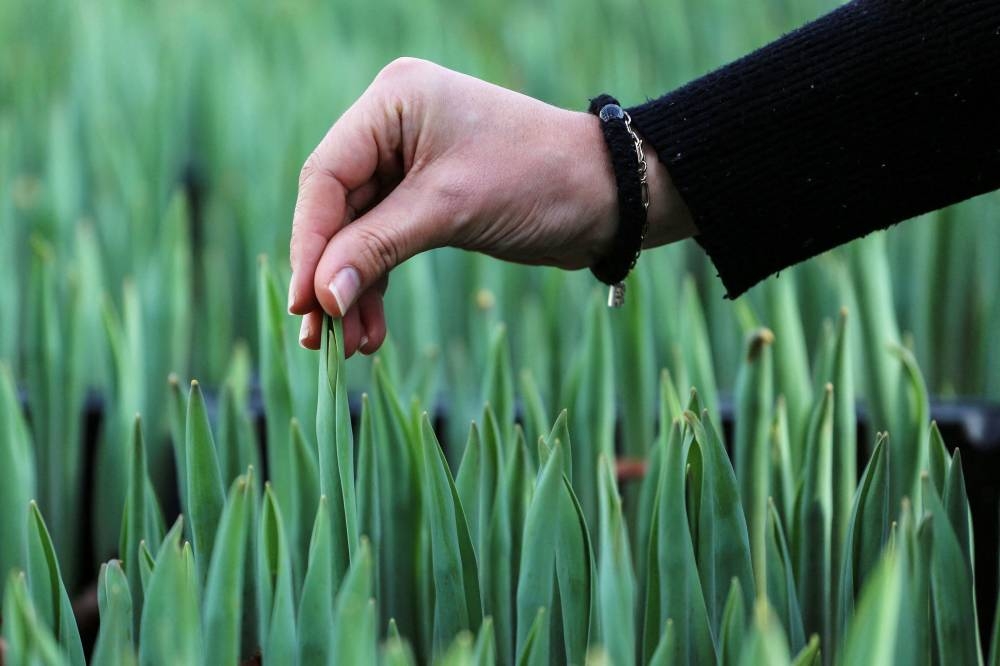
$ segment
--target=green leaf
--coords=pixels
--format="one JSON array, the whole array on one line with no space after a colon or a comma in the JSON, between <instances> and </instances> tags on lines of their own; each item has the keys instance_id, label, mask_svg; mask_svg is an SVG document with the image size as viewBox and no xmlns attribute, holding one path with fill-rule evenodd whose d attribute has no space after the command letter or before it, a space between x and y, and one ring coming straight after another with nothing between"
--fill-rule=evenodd
<instances>
[{"instance_id":1,"label":"green leaf","mask_svg":"<svg viewBox=\"0 0 1000 666\"><path fill-rule=\"evenodd\" d=\"M654 425L657 384L657 377L650 370L657 367L654 316L650 301L655 293L641 277L639 272L634 272L625 280L630 307L626 308L621 318L614 318L619 325L615 330L615 339L620 341L618 345L619 354L617 362L620 368L618 390L623 400L624 417L623 428L623 444L626 455L639 458L646 454L654 439Z\"/></svg>"},{"instance_id":2,"label":"green leaf","mask_svg":"<svg viewBox=\"0 0 1000 666\"><path fill-rule=\"evenodd\" d=\"M479 591L478 572L467 521L450 471L426 413L422 420L422 442L424 463L425 495L427 527L430 537L434 591L433 653L444 651L458 631L479 629L482 610Z\"/></svg>"},{"instance_id":3,"label":"green leaf","mask_svg":"<svg viewBox=\"0 0 1000 666\"><path fill-rule=\"evenodd\" d=\"M485 562L483 567L494 579L492 596L495 601L490 611L495 619L495 628L501 664L512 664L516 655L517 588L523 554L526 517L532 500L535 476L522 431L516 427L514 445L508 449L504 469L503 487L498 496L494 519L494 538L491 544L495 566L487 567L490 561ZM501 559L498 552L508 540L509 548L507 556ZM505 600L500 598L501 589L509 590ZM504 533L504 522L509 525ZM499 505L505 503L505 508Z\"/></svg>"},{"instance_id":4,"label":"green leaf","mask_svg":"<svg viewBox=\"0 0 1000 666\"><path fill-rule=\"evenodd\" d=\"M895 436L904 435L897 427L897 417L899 406L899 382L900 364L885 352L887 345L899 343L900 337L891 291L892 283L885 248L884 234L873 234L861 242L854 244L851 249L852 274L856 285L855 293L859 308L859 321L861 326L863 361L866 371L866 394L870 409L870 424L873 430L882 431L887 430ZM893 464L895 477L895 466L907 464L901 461ZM893 492L893 499L901 496Z\"/></svg>"},{"instance_id":5,"label":"green leaf","mask_svg":"<svg viewBox=\"0 0 1000 666\"><path fill-rule=\"evenodd\" d=\"M970 572L974 572L974 562L973 558L974 550L971 517L964 479L960 449L955 449L945 480L944 489L940 496L949 520L965 559L967 568Z\"/></svg>"},{"instance_id":6,"label":"green leaf","mask_svg":"<svg viewBox=\"0 0 1000 666\"><path fill-rule=\"evenodd\" d=\"M548 428L549 418L542 395L534 374L530 369L525 369L520 373L521 396L524 414L525 441L534 441L543 436Z\"/></svg>"},{"instance_id":7,"label":"green leaf","mask_svg":"<svg viewBox=\"0 0 1000 666\"><path fill-rule=\"evenodd\" d=\"M35 496L35 480L34 449L29 431L23 417L10 369L0 362L0 467L3 471L3 481L0 485L0 528L0 577L11 570L26 567L25 556L27 545L27 527L28 513L24 510L31 498Z\"/></svg>"},{"instance_id":8,"label":"green leaf","mask_svg":"<svg viewBox=\"0 0 1000 666\"><path fill-rule=\"evenodd\" d=\"M289 538L294 540L292 554L292 566L294 581L294 589L300 589L307 565L310 546L310 535L312 528L307 522L310 516L309 508L317 504L320 497L318 468L311 447L307 444L297 419L293 418L290 424L290 442L293 476L300 523L290 530Z\"/></svg>"},{"instance_id":9,"label":"green leaf","mask_svg":"<svg viewBox=\"0 0 1000 666\"><path fill-rule=\"evenodd\" d=\"M767 666L773 664L786 664L790 662L788 645L780 623L767 604L766 600L759 599L755 605L753 622L744 640L742 653L739 662L740 666Z\"/></svg>"},{"instance_id":10,"label":"green leaf","mask_svg":"<svg viewBox=\"0 0 1000 666\"><path fill-rule=\"evenodd\" d=\"M353 561L334 603L331 641L333 658L331 663L340 664L376 664L377 644L374 603L371 599L373 570L371 549L367 539L362 539L357 555Z\"/></svg>"},{"instance_id":11,"label":"green leaf","mask_svg":"<svg viewBox=\"0 0 1000 666\"><path fill-rule=\"evenodd\" d=\"M564 409L560 413L546 439L546 443L550 449L554 447L554 443L557 439L562 442L563 446L564 474L571 482L573 479L573 465L572 446L568 426L568 412ZM595 482L598 476L594 476Z\"/></svg>"},{"instance_id":12,"label":"green leaf","mask_svg":"<svg viewBox=\"0 0 1000 666\"><path fill-rule=\"evenodd\" d=\"M512 664L515 637L514 630L515 613L513 603L516 592L516 579L513 541L518 540L518 553L520 534L515 535L511 527L511 510L510 485L506 482L508 475L501 469L496 484L496 492L480 555L479 577L484 614L492 616L484 621L479 633L478 646L488 631L490 645L489 650L491 658L498 652L501 664ZM495 617L496 633L500 637L498 647L494 638L494 621ZM523 440L515 440L512 447L523 447ZM522 436L518 428L518 438Z\"/></svg>"},{"instance_id":13,"label":"green leaf","mask_svg":"<svg viewBox=\"0 0 1000 666\"><path fill-rule=\"evenodd\" d=\"M481 626L472 651L471 662L477 666L493 666L496 662L496 646L492 618L486 616Z\"/></svg>"},{"instance_id":14,"label":"green leaf","mask_svg":"<svg viewBox=\"0 0 1000 666\"><path fill-rule=\"evenodd\" d=\"M490 404L485 404L483 415L482 448L479 467L479 480L477 486L478 497L472 506L466 506L463 500L462 505L467 517L475 510L478 512L478 518L474 520L470 518L470 531L477 554L484 553L489 546L491 523L499 485L503 473L501 451L503 444L512 440L512 436L504 436ZM479 526L478 534L472 530L473 522Z\"/></svg>"},{"instance_id":15,"label":"green leaf","mask_svg":"<svg viewBox=\"0 0 1000 666\"><path fill-rule=\"evenodd\" d=\"M225 500L225 494L214 441L209 423L206 405L198 381L192 381L188 405L186 436L186 471L189 500L188 514L191 522L191 533L197 555L199 581L204 581L214 546L214 542Z\"/></svg>"},{"instance_id":16,"label":"green leaf","mask_svg":"<svg viewBox=\"0 0 1000 666\"><path fill-rule=\"evenodd\" d=\"M41 237L32 237L30 289L24 304L25 313L12 313L12 323L25 320L24 377L31 405L34 451L38 474L36 479L38 500L48 516L54 547L67 562L68 583L75 584L75 562L68 557L74 545L79 521L74 519L80 501L81 453L80 411L84 397L84 350L74 328L79 310L80 294L72 289L66 298L60 298L58 278L63 271L57 268L58 255ZM115 508L115 519L122 508L119 503ZM68 307L59 301L69 300ZM120 490L120 483L113 490Z\"/></svg>"},{"instance_id":17,"label":"green leaf","mask_svg":"<svg viewBox=\"0 0 1000 666\"><path fill-rule=\"evenodd\" d=\"M319 375L316 423L320 485L320 493L329 498L332 523L334 580L342 580L350 564L352 556L358 546L357 497L355 489L354 443L347 397L344 358L342 321L324 317Z\"/></svg>"},{"instance_id":18,"label":"green leaf","mask_svg":"<svg viewBox=\"0 0 1000 666\"><path fill-rule=\"evenodd\" d=\"M738 578L733 578L723 612L719 638L719 666L731 666L737 664L742 649L742 645L746 631L747 618L743 595Z\"/></svg>"},{"instance_id":19,"label":"green leaf","mask_svg":"<svg viewBox=\"0 0 1000 666\"><path fill-rule=\"evenodd\" d=\"M205 664L232 664L240 661L242 607L248 536L250 528L250 504L253 500L251 493L253 481L251 467L246 476L238 477L232 484L219 524L213 552L208 569L203 607L204 617L204 635L211 638L206 643Z\"/></svg>"},{"instance_id":20,"label":"green leaf","mask_svg":"<svg viewBox=\"0 0 1000 666\"><path fill-rule=\"evenodd\" d=\"M260 375L260 386L265 407L268 442L281 442L286 440L291 419L295 415L284 326L287 316L281 293L276 278L266 256L260 256L258 271L257 305ZM266 451L269 479L289 522L286 527L293 529L300 524L294 482L293 460L281 446L269 446ZM294 536L289 532L287 537L292 540Z\"/></svg>"},{"instance_id":21,"label":"green leaf","mask_svg":"<svg viewBox=\"0 0 1000 666\"><path fill-rule=\"evenodd\" d=\"M523 643L519 640L519 654L517 662L517 666L548 666L549 662L548 655L548 645L549 641L544 607L538 609L530 626L525 632Z\"/></svg>"},{"instance_id":22,"label":"green leaf","mask_svg":"<svg viewBox=\"0 0 1000 666\"><path fill-rule=\"evenodd\" d=\"M771 455L771 482L772 494L781 516L792 516L793 512L795 480L798 471L792 468L790 436L784 396L779 395L775 401L774 420L770 433Z\"/></svg>"},{"instance_id":23,"label":"green leaf","mask_svg":"<svg viewBox=\"0 0 1000 666\"><path fill-rule=\"evenodd\" d=\"M133 645L133 615L132 596L129 590L130 584L118 560L112 560L101 567L98 593L102 601L100 605L100 626L91 660L92 666L119 666L125 664L134 664L136 660Z\"/></svg>"},{"instance_id":24,"label":"green leaf","mask_svg":"<svg viewBox=\"0 0 1000 666\"><path fill-rule=\"evenodd\" d=\"M838 635L842 635L855 611L855 603L867 578L878 563L880 554L888 538L890 516L888 503L889 491L888 447L884 436L878 438L872 455L863 473L854 497L852 509L845 538L838 606Z\"/></svg>"},{"instance_id":25,"label":"green leaf","mask_svg":"<svg viewBox=\"0 0 1000 666\"><path fill-rule=\"evenodd\" d=\"M83 649L72 606L64 584L50 535L36 503L31 501L29 514L27 574L29 591L40 621L53 630L60 649L74 666L82 666L85 662Z\"/></svg>"},{"instance_id":26,"label":"green leaf","mask_svg":"<svg viewBox=\"0 0 1000 666\"><path fill-rule=\"evenodd\" d=\"M278 664L293 663L296 657L296 631L290 554L283 519L276 495L268 482L265 487L258 539L257 568L257 608L259 615L259 632L261 652L265 661Z\"/></svg>"},{"instance_id":27,"label":"green leaf","mask_svg":"<svg viewBox=\"0 0 1000 666\"><path fill-rule=\"evenodd\" d=\"M311 537L308 563L298 615L299 662L303 664L329 664L332 654L333 601L336 594L332 577L332 538L327 497L321 496Z\"/></svg>"},{"instance_id":28,"label":"green leaf","mask_svg":"<svg viewBox=\"0 0 1000 666\"><path fill-rule=\"evenodd\" d=\"M514 422L514 392L510 353L506 325L496 324L490 339L487 364L483 378L483 402L492 406L501 428L502 441L509 441L512 435L512 429Z\"/></svg>"},{"instance_id":29,"label":"green leaf","mask_svg":"<svg viewBox=\"0 0 1000 666\"><path fill-rule=\"evenodd\" d=\"M139 542L139 560L138 562L139 566L141 583L143 595L145 596L155 565L155 561L145 541Z\"/></svg>"},{"instance_id":30,"label":"green leaf","mask_svg":"<svg viewBox=\"0 0 1000 666\"><path fill-rule=\"evenodd\" d=\"M648 662L650 666L671 666L675 663L674 659L678 652L676 628L673 620L668 618L663 629L659 634L658 642Z\"/></svg>"},{"instance_id":31,"label":"green leaf","mask_svg":"<svg viewBox=\"0 0 1000 666\"><path fill-rule=\"evenodd\" d=\"M154 539L159 539L159 534L154 535L155 529L147 529L146 493L148 485L146 454L143 440L141 418L137 415L135 419L130 450L129 474L125 507L123 514L122 529L118 552L125 565L125 571L129 578L129 586L133 595L131 607L135 610L135 629L137 630L143 602L141 579L139 564L139 543L144 540L153 544Z\"/></svg>"},{"instance_id":32,"label":"green leaf","mask_svg":"<svg viewBox=\"0 0 1000 666\"><path fill-rule=\"evenodd\" d=\"M598 510L597 485L597 460L600 455L614 456L615 401L614 396L614 353L608 317L608 309L600 299L594 298L591 303L581 345L574 363L573 371L575 378L561 403L571 405L568 415L573 435L573 450L571 454L572 462L574 489L580 499L588 524L596 524ZM569 451L570 443L564 442L564 447Z\"/></svg>"},{"instance_id":33,"label":"green leaf","mask_svg":"<svg viewBox=\"0 0 1000 666\"><path fill-rule=\"evenodd\" d=\"M463 508L467 513L471 537L477 548L477 552L481 553L480 538L480 531L486 527L480 527L480 485L483 474L483 449L478 427L474 421L470 427L469 433L455 480L456 488L460 498Z\"/></svg>"},{"instance_id":34,"label":"green leaf","mask_svg":"<svg viewBox=\"0 0 1000 666\"><path fill-rule=\"evenodd\" d=\"M187 487L186 441L187 415L187 403L182 392L179 379L176 374L171 374L168 378L168 420L172 449L173 449L180 504L182 513L187 513L189 505Z\"/></svg>"},{"instance_id":35,"label":"green leaf","mask_svg":"<svg viewBox=\"0 0 1000 666\"><path fill-rule=\"evenodd\" d=\"M820 644L819 637L815 634L810 637L809 642L795 657L792 661L792 666L820 666L822 663L822 656L820 650Z\"/></svg>"},{"instance_id":36,"label":"green leaf","mask_svg":"<svg viewBox=\"0 0 1000 666\"><path fill-rule=\"evenodd\" d=\"M562 619L562 631L566 660L570 663L581 663L585 661L587 650L591 640L591 630L596 630L596 571L593 549L582 508L568 479L563 476L563 491L558 520L558 540L556 550L556 569L559 605L553 605L554 612L559 609Z\"/></svg>"},{"instance_id":37,"label":"green leaf","mask_svg":"<svg viewBox=\"0 0 1000 666\"><path fill-rule=\"evenodd\" d=\"M378 555L380 559L378 569L381 579L378 584L380 608L384 622L393 617L406 635L417 637L418 603L414 590L418 590L416 554L421 552L418 543L420 529L423 524L422 509L422 487L419 483L423 462L419 438L411 435L410 427L395 390L380 360L376 359L373 364L373 389L372 398L373 416L378 444L375 449L379 486L379 519L381 526L381 540Z\"/></svg>"},{"instance_id":38,"label":"green leaf","mask_svg":"<svg viewBox=\"0 0 1000 666\"><path fill-rule=\"evenodd\" d=\"M638 534L635 540L637 544L636 554L637 589L641 597L639 603L639 626L645 627L645 609L646 591L650 588L646 578L649 571L648 561L651 545L651 539L654 535L653 526L656 522L655 511L662 459L663 447L653 446L650 450L640 488L637 511ZM669 421L660 421L660 428L669 428L676 418ZM661 374L661 387L663 383L665 375ZM663 404L662 392L661 388L661 404Z\"/></svg>"},{"instance_id":39,"label":"green leaf","mask_svg":"<svg viewBox=\"0 0 1000 666\"><path fill-rule=\"evenodd\" d=\"M554 506L558 506L562 491L562 445L556 447L540 471L535 490L525 520L523 545L517 591L517 651L520 663L524 663L526 654L534 654L539 663L548 663L549 640L538 641L538 635L533 639L538 644L531 647L531 634L535 631L534 624L540 621L540 610L551 606L552 600L551 594L555 583L554 557L557 536L551 525ZM537 633L548 635L548 631L538 629Z\"/></svg>"},{"instance_id":40,"label":"green leaf","mask_svg":"<svg viewBox=\"0 0 1000 666\"><path fill-rule=\"evenodd\" d=\"M664 447L657 507L657 520L654 525L652 538L657 540L655 559L651 553L649 567L657 569L656 578L648 577L649 594L657 594L657 587L651 587L655 582L658 586L659 614L656 618L647 611L645 644L648 656L656 638L648 635L650 629L657 632L666 620L673 620L676 634L675 651L669 658L678 663L714 663L717 657L712 635L711 621L706 604L686 510L685 468L693 438L681 434L679 427L675 425L668 438L663 432L657 445ZM667 580L677 584L666 584Z\"/></svg>"},{"instance_id":41,"label":"green leaf","mask_svg":"<svg viewBox=\"0 0 1000 666\"><path fill-rule=\"evenodd\" d=\"M358 449L358 520L360 535L368 537L373 553L373 582L376 598L380 598L380 564L378 555L381 550L380 491L378 459L377 447L383 444L376 439L373 410L367 394L363 394Z\"/></svg>"},{"instance_id":42,"label":"green leaf","mask_svg":"<svg viewBox=\"0 0 1000 666\"><path fill-rule=\"evenodd\" d=\"M832 501L833 387L829 383L814 411L810 424L805 463L796 500L791 533L791 548L799 599L803 615L803 624L807 634L817 633L824 639L831 635L830 551L831 547Z\"/></svg>"},{"instance_id":43,"label":"green leaf","mask_svg":"<svg viewBox=\"0 0 1000 666\"><path fill-rule=\"evenodd\" d=\"M636 601L635 581L632 569L628 535L611 461L603 456L599 462L600 520L600 530L598 564L598 602L597 607L601 641L613 665L631 663L636 655L634 610Z\"/></svg>"},{"instance_id":44,"label":"green leaf","mask_svg":"<svg viewBox=\"0 0 1000 666\"><path fill-rule=\"evenodd\" d=\"M187 555L189 548L181 546L182 520L178 519L165 538L157 555L155 565L147 587L141 621L140 664L178 663L193 664L201 663L203 652L200 615L198 601L197 573L194 569L193 558Z\"/></svg>"},{"instance_id":45,"label":"green leaf","mask_svg":"<svg viewBox=\"0 0 1000 666\"><path fill-rule=\"evenodd\" d=\"M767 502L772 493L770 486L770 451L769 438L772 419L773 389L771 345L775 336L769 329L759 329L748 336L747 352L737 380L735 401L737 409L735 425L734 454L737 478L740 484L740 494L750 532L751 554L758 595L766 589L765 538ZM715 604L716 608L712 608L713 627L717 627L721 617L721 605Z\"/></svg>"},{"instance_id":46,"label":"green leaf","mask_svg":"<svg viewBox=\"0 0 1000 666\"><path fill-rule=\"evenodd\" d=\"M126 282L123 288L124 309L120 321L109 300L104 303L104 319L116 372L115 401L111 403L111 408L97 454L96 467L94 522L96 531L94 542L95 554L102 558L117 546L121 528L121 514L125 503L129 456L126 445L131 435L135 415L147 413L147 389L142 304L134 284Z\"/></svg>"},{"instance_id":47,"label":"green leaf","mask_svg":"<svg viewBox=\"0 0 1000 666\"><path fill-rule=\"evenodd\" d=\"M382 658L380 663L384 666L416 666L416 659L409 644L396 635L395 637L390 637L385 643L381 652Z\"/></svg>"},{"instance_id":48,"label":"green leaf","mask_svg":"<svg viewBox=\"0 0 1000 666\"><path fill-rule=\"evenodd\" d=\"M218 435L217 439L219 460L223 483L230 483L249 467L262 470L252 427L233 386L228 382L222 387L218 419Z\"/></svg>"},{"instance_id":49,"label":"green leaf","mask_svg":"<svg viewBox=\"0 0 1000 666\"><path fill-rule=\"evenodd\" d=\"M805 634L794 574L794 566L789 551L781 519L772 500L769 504L767 528L767 596L771 608L787 631L790 650L797 650L805 644Z\"/></svg>"},{"instance_id":50,"label":"green leaf","mask_svg":"<svg viewBox=\"0 0 1000 666\"><path fill-rule=\"evenodd\" d=\"M63 666L70 663L46 624L39 618L28 591L24 572L11 572L5 588L2 612L4 620L3 627L3 639L6 644L5 661L13 665L28 664L43 666Z\"/></svg>"},{"instance_id":51,"label":"green leaf","mask_svg":"<svg viewBox=\"0 0 1000 666\"><path fill-rule=\"evenodd\" d=\"M904 581L896 639L895 658L899 664L929 665L933 654L932 643L933 624L930 599L931 573L930 567L933 549L931 530L933 519L926 514L914 525L912 506L909 500L903 500L901 516L895 531L897 537L895 547L903 573Z\"/></svg>"},{"instance_id":52,"label":"green leaf","mask_svg":"<svg viewBox=\"0 0 1000 666\"><path fill-rule=\"evenodd\" d=\"M940 664L971 664L978 663L981 653L978 630L973 573L958 535L938 494L925 473L923 480L923 495L925 510L932 514L933 544L931 563L931 594L933 610L935 643Z\"/></svg>"},{"instance_id":53,"label":"green leaf","mask_svg":"<svg viewBox=\"0 0 1000 666\"><path fill-rule=\"evenodd\" d=\"M714 633L717 634L728 590L727 584L734 578L738 578L748 606L752 603L752 593L754 589L748 532L744 511L740 502L736 476L720 437L710 420L698 418L695 413L688 411L683 416L692 433L702 462L700 501L697 520L697 549L698 575ZM685 623L675 617L679 642L684 640ZM697 397L692 394L692 406L697 407Z\"/></svg>"},{"instance_id":54,"label":"green leaf","mask_svg":"<svg viewBox=\"0 0 1000 666\"><path fill-rule=\"evenodd\" d=\"M928 469L931 480L941 496L944 492L945 477L949 468L949 464L948 452L936 422L932 421L930 425L930 435L928 441Z\"/></svg>"},{"instance_id":55,"label":"green leaf","mask_svg":"<svg viewBox=\"0 0 1000 666\"><path fill-rule=\"evenodd\" d=\"M909 350L899 345L894 345L889 349L899 358L904 370L905 382L900 386L907 401L899 405L900 413L894 436L890 441L891 454L889 458L890 468L890 506L897 508L904 497L908 497L919 504L921 491L920 474L929 467L929 431L926 425L929 421L929 402L927 389L915 359Z\"/></svg>"},{"instance_id":56,"label":"green leaf","mask_svg":"<svg viewBox=\"0 0 1000 666\"><path fill-rule=\"evenodd\" d=\"M472 652L473 642L472 635L467 631L463 631L456 635L448 648L435 662L435 666L471 666L472 662Z\"/></svg>"},{"instance_id":57,"label":"green leaf","mask_svg":"<svg viewBox=\"0 0 1000 666\"><path fill-rule=\"evenodd\" d=\"M847 309L842 308L836 330L832 380L834 388L831 484L832 499L831 510L830 570L831 574L830 591L830 617L834 618L829 625L831 633L827 637L828 644L834 645L839 643L839 624L835 619L837 615L836 605L839 601L840 576L843 568L842 561L845 540L849 524L853 497L856 489L858 464L857 459L857 424L853 374L852 367L854 357L849 332Z\"/></svg>"},{"instance_id":58,"label":"green leaf","mask_svg":"<svg viewBox=\"0 0 1000 666\"><path fill-rule=\"evenodd\" d=\"M687 327L685 334L681 336L681 347L685 366L690 373L690 384L699 388L704 406L712 417L712 425L719 431L718 408L719 403L715 372L709 342L711 338L706 324L704 315L693 278L689 275L684 281L682 310L686 319ZM693 410L697 414L701 414L700 410Z\"/></svg>"},{"instance_id":59,"label":"green leaf","mask_svg":"<svg viewBox=\"0 0 1000 666\"><path fill-rule=\"evenodd\" d=\"M783 276L778 279L768 281L764 294L767 299L769 323L778 334L774 343L774 358L776 391L786 397L790 432L797 438L805 437L812 397L812 385L809 375L809 365L802 322L803 317L798 306L796 282L793 276ZM824 382L833 378L823 378Z\"/></svg>"},{"instance_id":60,"label":"green leaf","mask_svg":"<svg viewBox=\"0 0 1000 666\"><path fill-rule=\"evenodd\" d=\"M888 550L863 586L855 612L848 625L843 645L838 655L837 663L846 666L853 666L857 664L869 664L873 665L894 663L896 636L903 596L902 591L904 583L903 571L896 556Z\"/></svg>"}]
</instances>

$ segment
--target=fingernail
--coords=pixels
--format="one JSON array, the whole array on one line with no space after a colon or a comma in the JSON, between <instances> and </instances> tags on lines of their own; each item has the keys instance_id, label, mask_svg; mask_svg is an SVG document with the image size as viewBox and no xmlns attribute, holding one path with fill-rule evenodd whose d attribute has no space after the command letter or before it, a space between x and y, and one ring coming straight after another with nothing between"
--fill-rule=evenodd
<instances>
[{"instance_id":1,"label":"fingernail","mask_svg":"<svg viewBox=\"0 0 1000 666\"><path fill-rule=\"evenodd\" d=\"M313 317L309 316L303 317L300 329L299 340L300 346L305 347L305 341L313 336L312 321Z\"/></svg>"},{"instance_id":2,"label":"fingernail","mask_svg":"<svg viewBox=\"0 0 1000 666\"><path fill-rule=\"evenodd\" d=\"M328 286L338 305L340 315L343 316L351 306L359 295L360 283L360 276L357 270L352 267L345 267L338 272Z\"/></svg>"},{"instance_id":3,"label":"fingernail","mask_svg":"<svg viewBox=\"0 0 1000 666\"><path fill-rule=\"evenodd\" d=\"M366 349L369 339L367 336L362 336L359 341L359 350L363 353L367 353Z\"/></svg>"},{"instance_id":4,"label":"fingernail","mask_svg":"<svg viewBox=\"0 0 1000 666\"><path fill-rule=\"evenodd\" d=\"M289 314L292 314L291 310L294 303L295 298L295 292L294 288L295 284L295 277L293 273L289 283L288 297L287 302L287 307Z\"/></svg>"}]
</instances>

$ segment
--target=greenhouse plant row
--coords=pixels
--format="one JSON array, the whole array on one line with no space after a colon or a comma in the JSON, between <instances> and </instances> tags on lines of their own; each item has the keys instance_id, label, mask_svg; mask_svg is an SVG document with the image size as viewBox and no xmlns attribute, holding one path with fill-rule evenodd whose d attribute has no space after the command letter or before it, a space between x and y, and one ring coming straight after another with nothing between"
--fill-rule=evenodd
<instances>
[{"instance_id":1,"label":"greenhouse plant row","mask_svg":"<svg viewBox=\"0 0 1000 666\"><path fill-rule=\"evenodd\" d=\"M11 374L4 371L1 452L11 482L2 487L2 566L9 571L3 606L5 653L8 663L83 663L85 651L69 593L95 577L100 620L90 663L233 663L258 657L265 663L899 663L975 663L994 656L977 630L973 533L960 453L949 454L938 428L930 421L927 391L911 353L905 347L883 348L885 364L899 371L883 399L899 436L881 432L858 449L850 317L845 309L801 375L814 395L802 420L788 410L776 327L751 330L737 375L730 460L715 404L696 390L682 392L669 371L659 376L655 406L620 418L642 418L653 428L643 480L622 490L616 476L615 414L606 384L587 373L612 373L610 316L596 298L576 354L591 360L570 383L566 410L552 414L527 373L515 378L504 326L493 330L481 389L482 411L462 440L441 442L419 398L399 394L392 355L376 360L357 429L352 426L340 329L334 320L325 329L309 429L297 417L288 359L295 346L285 335L278 285L267 263L260 264L261 386L267 423L264 449L259 446L248 404L250 374L240 351L221 390L213 425L200 384L171 381L166 410L173 434L168 443L182 516L163 510L163 465L155 466L142 417L132 413L108 424L104 461L125 470L118 485L110 475L95 489L94 524L115 523L91 544L105 561L97 572L78 569L87 557L67 535L82 521L80 498L56 492L37 471L46 455L23 416ZM113 342L124 380L131 370L125 350L136 342L126 333ZM62 458L50 463L66 479L80 474Z\"/></svg>"}]
</instances>

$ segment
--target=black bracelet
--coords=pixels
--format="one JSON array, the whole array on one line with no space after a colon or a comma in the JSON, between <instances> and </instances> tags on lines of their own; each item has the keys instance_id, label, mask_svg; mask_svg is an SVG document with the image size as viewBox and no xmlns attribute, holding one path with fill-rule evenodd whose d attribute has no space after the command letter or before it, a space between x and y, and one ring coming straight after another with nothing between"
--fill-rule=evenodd
<instances>
[{"instance_id":1,"label":"black bracelet","mask_svg":"<svg viewBox=\"0 0 1000 666\"><path fill-rule=\"evenodd\" d=\"M646 163L643 156L641 140L631 127L631 119L616 99L605 93L591 100L589 112L596 115L601 119L602 130L610 155L616 179L618 199L619 227L610 251L590 269L598 280L611 286L608 302L609 307L620 307L624 302L624 279L635 265L641 250L648 226L647 211L649 203L648 187L646 180Z\"/></svg>"}]
</instances>

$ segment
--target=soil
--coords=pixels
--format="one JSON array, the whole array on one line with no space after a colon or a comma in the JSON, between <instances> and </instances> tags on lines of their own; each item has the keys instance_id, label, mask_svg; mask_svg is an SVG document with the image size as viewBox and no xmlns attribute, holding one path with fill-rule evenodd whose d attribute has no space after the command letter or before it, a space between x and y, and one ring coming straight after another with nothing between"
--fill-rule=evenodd
<instances>
[{"instance_id":1,"label":"soil","mask_svg":"<svg viewBox=\"0 0 1000 666\"><path fill-rule=\"evenodd\" d=\"M73 612L75 616L83 645L85 654L91 654L98 633L100 620L99 613L97 586L95 581L82 590L73 598L72 603Z\"/></svg>"}]
</instances>

